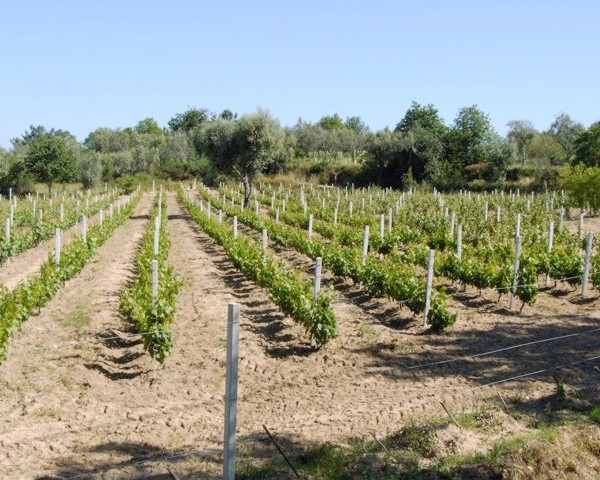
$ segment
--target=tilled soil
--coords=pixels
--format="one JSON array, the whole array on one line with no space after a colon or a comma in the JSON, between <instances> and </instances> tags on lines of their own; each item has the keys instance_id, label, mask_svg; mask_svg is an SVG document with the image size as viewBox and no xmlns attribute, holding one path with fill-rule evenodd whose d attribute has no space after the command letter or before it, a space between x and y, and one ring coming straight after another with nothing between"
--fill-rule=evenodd
<instances>
[{"instance_id":1,"label":"tilled soil","mask_svg":"<svg viewBox=\"0 0 600 480\"><path fill-rule=\"evenodd\" d=\"M526 307L521 315L507 309L507 298L497 304L495 293L456 289L451 303L460 320L447 334L428 335L421 322L399 303L370 297L359 284L324 273L325 288L334 295L334 310L339 322L339 337L319 351L312 348L303 330L274 306L267 294L233 268L224 251L194 224L171 193L167 193L169 228L172 243L169 262L183 279L174 332L175 349L162 367L150 359L118 310L118 293L133 276L133 257L146 227L152 199L147 193L130 220L101 248L97 259L66 285L40 314L28 320L12 340L8 360L0 366L0 469L3 478L168 478L166 463L182 478L220 478L224 404L227 303L238 302L241 310L238 437L240 457L271 449L262 430L264 424L280 438L301 443L330 441L343 444L353 437L386 436L419 415L445 415L440 402L452 412L475 409L500 392L506 398L537 399L551 394L556 386L552 374L574 389L597 383L598 373L587 359L597 354L600 346L600 321L598 294L593 288L587 300L561 286L541 294L534 307ZM275 252L289 265L311 274L311 260L293 250L274 246Z\"/></svg>"}]
</instances>

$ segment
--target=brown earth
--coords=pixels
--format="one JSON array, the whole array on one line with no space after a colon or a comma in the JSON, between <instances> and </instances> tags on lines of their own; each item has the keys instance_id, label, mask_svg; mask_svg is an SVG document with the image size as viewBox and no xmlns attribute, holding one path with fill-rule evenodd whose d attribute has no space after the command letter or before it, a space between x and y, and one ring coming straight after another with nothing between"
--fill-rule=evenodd
<instances>
[{"instance_id":1,"label":"brown earth","mask_svg":"<svg viewBox=\"0 0 600 480\"><path fill-rule=\"evenodd\" d=\"M497 305L494 292L454 291L452 305L460 320L447 334L428 335L420 320L396 302L372 298L358 284L324 274L325 289L334 294L334 309L339 322L339 337L323 350L313 350L303 330L276 308L265 293L233 268L223 250L195 225L177 203L174 194L168 193L168 219L172 244L169 262L184 280L174 330L175 349L163 367L150 359L118 310L118 293L133 277L134 253L147 225L152 198L146 193L132 217L101 249L96 259L66 285L38 315L29 319L11 341L7 360L0 368L0 477L13 479L94 478L169 478L164 464L170 465L181 478L219 478L222 445L227 303L239 302L242 314L241 335L238 432L240 457L251 454L259 443L266 447L263 423L278 437L301 443L329 441L345 444L352 437L386 436L421 415L446 415L439 402L455 413L477 409L501 393L504 399L518 398L525 403L553 395L556 384L552 374L572 390L598 384L598 371L593 368L600 345L600 319L598 292L593 289L585 300L562 284L543 293L532 307L526 306L522 315L508 310L506 297ZM274 251L289 264L310 273L313 263L303 255L277 246ZM488 439L490 443L518 427L509 423ZM588 219L587 224L598 228L598 219ZM475 357L469 355L502 350Z\"/></svg>"}]
</instances>

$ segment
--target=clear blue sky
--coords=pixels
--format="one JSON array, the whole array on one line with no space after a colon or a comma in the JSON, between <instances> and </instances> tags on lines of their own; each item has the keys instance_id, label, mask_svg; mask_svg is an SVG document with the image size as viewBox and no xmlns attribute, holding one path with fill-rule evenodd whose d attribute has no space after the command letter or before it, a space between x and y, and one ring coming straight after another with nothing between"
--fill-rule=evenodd
<instances>
[{"instance_id":1,"label":"clear blue sky","mask_svg":"<svg viewBox=\"0 0 600 480\"><path fill-rule=\"evenodd\" d=\"M600 119L600 2L579 0L472 0L268 1L118 0L0 0L0 146L10 147L9 139L23 134L31 124L69 130L82 142L90 131L100 127L125 128L151 116L163 127L172 116L194 106L219 112L226 108L240 114L253 112L259 107L268 109L284 125L293 125L299 117L314 123L325 114L358 115L374 130L395 126L413 100L423 104L434 103L447 124L452 122L460 108L476 104L489 116L498 133L505 134L507 121L527 118L540 130L547 129L557 114L563 111L587 127Z\"/></svg>"}]
</instances>

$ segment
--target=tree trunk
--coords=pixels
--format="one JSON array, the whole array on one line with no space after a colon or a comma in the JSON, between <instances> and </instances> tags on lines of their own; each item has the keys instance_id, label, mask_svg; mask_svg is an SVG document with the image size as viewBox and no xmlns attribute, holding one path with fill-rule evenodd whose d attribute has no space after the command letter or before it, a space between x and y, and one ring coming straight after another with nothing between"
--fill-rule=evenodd
<instances>
[{"instance_id":1,"label":"tree trunk","mask_svg":"<svg viewBox=\"0 0 600 480\"><path fill-rule=\"evenodd\" d=\"M247 174L243 177L244 189L244 205L247 209L250 205L251 198L253 189L253 186Z\"/></svg>"}]
</instances>

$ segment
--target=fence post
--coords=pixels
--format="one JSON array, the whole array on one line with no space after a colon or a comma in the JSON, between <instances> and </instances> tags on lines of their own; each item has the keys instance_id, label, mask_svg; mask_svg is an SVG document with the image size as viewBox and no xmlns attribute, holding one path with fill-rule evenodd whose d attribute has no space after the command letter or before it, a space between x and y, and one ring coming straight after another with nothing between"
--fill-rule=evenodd
<instances>
[{"instance_id":1,"label":"fence post","mask_svg":"<svg viewBox=\"0 0 600 480\"><path fill-rule=\"evenodd\" d=\"M227 342L226 377L225 408L224 435L223 474L223 480L235 480L235 459L237 416L237 397L238 377L239 355L239 337L240 315L239 305L236 303L228 303Z\"/></svg>"}]
</instances>

